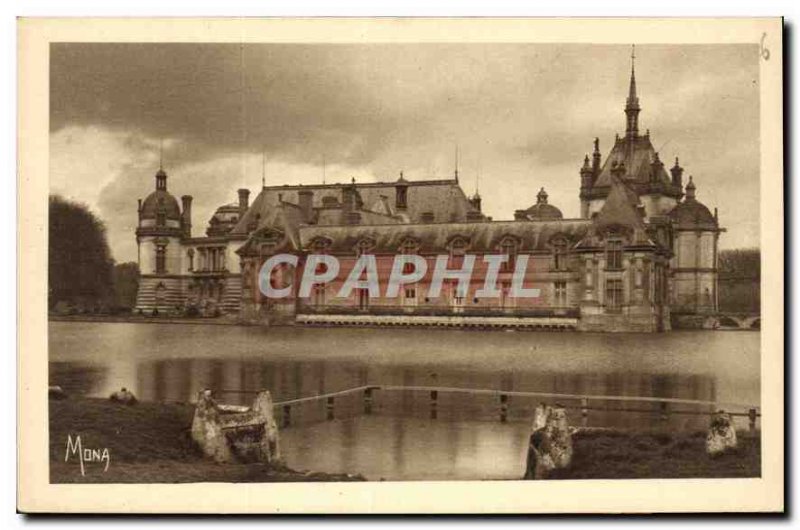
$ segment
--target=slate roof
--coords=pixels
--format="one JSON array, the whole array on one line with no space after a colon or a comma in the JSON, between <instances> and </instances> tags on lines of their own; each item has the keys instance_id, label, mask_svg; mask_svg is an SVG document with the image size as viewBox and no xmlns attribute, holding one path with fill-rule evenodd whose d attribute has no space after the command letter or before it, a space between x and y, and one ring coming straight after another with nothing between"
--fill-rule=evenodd
<instances>
[{"instance_id":1,"label":"slate roof","mask_svg":"<svg viewBox=\"0 0 800 530\"><path fill-rule=\"evenodd\" d=\"M420 222L424 213L433 212L435 221L465 221L468 213L474 209L456 180L403 181L399 184L407 186L407 209L394 211L397 182L386 182L300 186L278 186L264 187L254 200L250 208L231 232L245 234L257 214L263 220L269 217L269 212L281 203L299 203L298 191L308 190L313 192L312 206L316 209L323 208L323 196L334 196L340 205L343 201L343 192L347 187L354 186L363 201L362 222L390 222L389 218L394 215L404 222ZM332 209L320 211L318 223L344 224L342 217L332 213Z\"/></svg>"},{"instance_id":2,"label":"slate roof","mask_svg":"<svg viewBox=\"0 0 800 530\"><path fill-rule=\"evenodd\" d=\"M326 238L332 241L330 248L332 252L352 252L360 240L370 239L375 243L370 252L379 253L396 253L406 239L410 238L419 243L419 253L438 253L444 251L455 237L463 237L468 243L467 250L476 252L496 251L504 238L510 236L517 239L521 244L521 249L525 251L550 251L550 241L561 235L573 244L577 244L589 230L592 221L586 219L572 219L553 221L507 221L384 225L326 226L305 225L300 227L299 232L302 246L309 249L314 238Z\"/></svg>"},{"instance_id":3,"label":"slate roof","mask_svg":"<svg viewBox=\"0 0 800 530\"><path fill-rule=\"evenodd\" d=\"M616 164L623 162L626 170L623 179L638 184L647 184L655 181L666 186L671 186L671 178L663 165L655 166L652 163L657 155L648 135L631 138L625 137L617 139L614 146L606 159L594 184L595 187L611 186L612 167Z\"/></svg>"}]
</instances>

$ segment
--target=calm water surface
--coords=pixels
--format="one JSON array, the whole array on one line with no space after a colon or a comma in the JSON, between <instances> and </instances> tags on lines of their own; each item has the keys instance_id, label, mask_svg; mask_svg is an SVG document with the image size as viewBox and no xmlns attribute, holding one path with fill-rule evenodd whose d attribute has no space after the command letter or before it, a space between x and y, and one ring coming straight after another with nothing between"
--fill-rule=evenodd
<instances>
[{"instance_id":1,"label":"calm water surface","mask_svg":"<svg viewBox=\"0 0 800 530\"><path fill-rule=\"evenodd\" d=\"M450 330L270 328L190 325L53 322L49 324L50 381L71 393L102 397L125 385L142 400L191 401L200 389L213 388L226 403L248 403L253 396L230 391L269 389L276 401L314 395L369 384L483 388L496 390L686 398L759 405L760 332L675 332L664 334L597 334L526 332L477 332ZM292 408L292 426L282 429L282 450L289 466L320 471L361 473L371 479L448 479L517 478L523 471L531 411L539 400L513 397L508 402L508 423L500 423L498 397L441 393L437 396L436 419L431 419L431 398L428 392L375 391L371 415L364 415L362 396L354 395L336 400L333 420L326 421L328 410L322 401ZM589 411L589 425L628 427L655 426L660 422L655 405L630 404L643 412ZM707 417L675 414L668 419L670 429L705 428ZM593 403L611 409L622 406L616 402ZM579 421L579 411L569 410L574 423Z\"/></svg>"}]
</instances>

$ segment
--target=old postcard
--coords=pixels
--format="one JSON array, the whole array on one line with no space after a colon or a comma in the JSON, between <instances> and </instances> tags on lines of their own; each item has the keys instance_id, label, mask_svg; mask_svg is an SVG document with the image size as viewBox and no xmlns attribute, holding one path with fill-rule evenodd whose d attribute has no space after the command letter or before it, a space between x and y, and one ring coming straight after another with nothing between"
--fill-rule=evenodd
<instances>
[{"instance_id":1,"label":"old postcard","mask_svg":"<svg viewBox=\"0 0 800 530\"><path fill-rule=\"evenodd\" d=\"M782 21L778 19L238 19L32 19L19 22L19 286L19 510L35 512L456 513L779 511L783 509L783 380Z\"/></svg>"}]
</instances>

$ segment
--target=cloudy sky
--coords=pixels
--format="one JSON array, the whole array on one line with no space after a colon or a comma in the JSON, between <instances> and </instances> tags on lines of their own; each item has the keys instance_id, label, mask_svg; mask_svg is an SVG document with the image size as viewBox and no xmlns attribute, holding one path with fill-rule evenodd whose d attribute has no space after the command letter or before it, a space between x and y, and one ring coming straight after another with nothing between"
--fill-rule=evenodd
<instances>
[{"instance_id":1,"label":"cloudy sky","mask_svg":"<svg viewBox=\"0 0 800 530\"><path fill-rule=\"evenodd\" d=\"M208 44L53 44L51 50L50 190L88 205L105 221L115 260L135 260L136 201L152 191L162 140L164 168L169 174L168 188L174 195L192 194L194 234L202 234L215 207L236 200L236 188L247 187L256 192L261 183L262 153L267 153L267 184L321 183L324 163L327 182L395 180L401 170L408 179L446 178L453 174L455 144L459 145L459 171L463 188L471 195L478 181L485 212L497 219L512 219L514 210L531 205L542 185L568 218L579 216L579 168L596 135L605 154L617 132L624 133L624 105L630 72L630 46L512 44L246 45ZM676 155L697 184L697 198L719 213L721 222L729 231L720 239L723 249L759 245L759 120L758 47L750 45L641 46L636 47L636 74L641 107L640 130L650 129L654 145L669 166Z\"/></svg>"}]
</instances>

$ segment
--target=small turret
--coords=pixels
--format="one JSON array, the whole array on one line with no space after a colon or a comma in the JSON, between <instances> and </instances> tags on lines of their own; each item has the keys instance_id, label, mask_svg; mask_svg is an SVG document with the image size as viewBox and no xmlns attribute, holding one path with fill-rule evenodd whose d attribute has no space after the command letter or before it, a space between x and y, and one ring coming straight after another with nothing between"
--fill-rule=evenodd
<instances>
[{"instance_id":1,"label":"small turret","mask_svg":"<svg viewBox=\"0 0 800 530\"><path fill-rule=\"evenodd\" d=\"M685 199L688 201L693 201L696 199L695 195L696 187L693 182L693 178L690 174L689 181L686 186L686 195Z\"/></svg>"},{"instance_id":2,"label":"small turret","mask_svg":"<svg viewBox=\"0 0 800 530\"><path fill-rule=\"evenodd\" d=\"M588 191L592 187L595 175L594 169L590 164L588 155L586 155L584 159L584 163L580 170L581 184L581 191Z\"/></svg>"},{"instance_id":3,"label":"small turret","mask_svg":"<svg viewBox=\"0 0 800 530\"><path fill-rule=\"evenodd\" d=\"M548 195L544 188L542 187L537 195L537 205L547 204Z\"/></svg>"}]
</instances>

